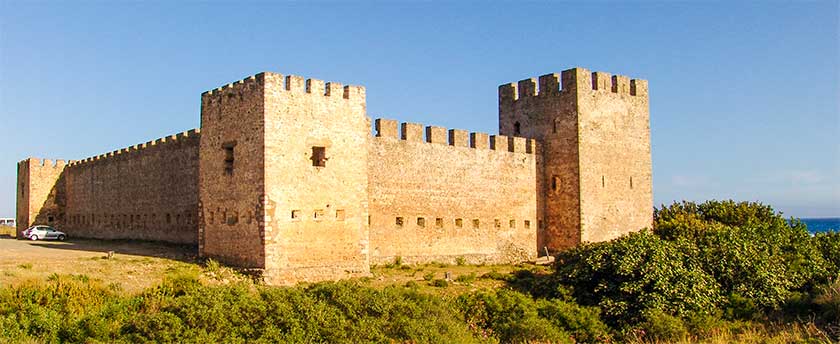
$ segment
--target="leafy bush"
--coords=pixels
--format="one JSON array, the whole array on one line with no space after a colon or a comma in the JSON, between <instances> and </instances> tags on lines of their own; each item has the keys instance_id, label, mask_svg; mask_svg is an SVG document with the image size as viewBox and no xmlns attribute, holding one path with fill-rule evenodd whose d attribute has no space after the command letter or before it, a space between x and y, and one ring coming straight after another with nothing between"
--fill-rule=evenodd
<instances>
[{"instance_id":1,"label":"leafy bush","mask_svg":"<svg viewBox=\"0 0 840 344\"><path fill-rule=\"evenodd\" d=\"M482 332L497 338L505 343L543 341L562 343L573 343L571 334L560 328L548 319L539 316L539 306L532 298L517 292L501 290L495 293L486 292L469 295L463 295L458 298L458 303L466 316L467 323L482 330Z\"/></svg>"},{"instance_id":2,"label":"leafy bush","mask_svg":"<svg viewBox=\"0 0 840 344\"><path fill-rule=\"evenodd\" d=\"M663 240L648 231L640 231L612 241L594 244L585 244L560 255L556 274L560 283L574 287L572 294L580 304L598 306L607 322L614 325L634 324L642 321L641 315L650 310L659 310L680 317L698 314L708 314L713 312L721 298L719 287L715 280L698 265L683 257L687 248L684 243Z\"/></svg>"},{"instance_id":3,"label":"leafy bush","mask_svg":"<svg viewBox=\"0 0 840 344\"><path fill-rule=\"evenodd\" d=\"M777 308L793 291L830 278L828 265L803 224L797 221L790 222L770 207L759 203L730 201L710 201L700 204L689 202L676 203L655 211L655 233L664 239L675 242L682 241L694 246L689 259L702 266L720 284L724 295L736 294L752 300L757 306L768 309Z\"/></svg>"},{"instance_id":4,"label":"leafy bush","mask_svg":"<svg viewBox=\"0 0 840 344\"><path fill-rule=\"evenodd\" d=\"M687 336L688 332L686 327L681 319L658 309L650 309L643 314L643 320L640 326L643 331L645 337L651 339L661 341L675 341Z\"/></svg>"},{"instance_id":5,"label":"leafy bush","mask_svg":"<svg viewBox=\"0 0 840 344\"><path fill-rule=\"evenodd\" d=\"M469 273L471 274L459 275L459 276L455 278L455 281L460 283L469 284L473 283L475 281L476 277L475 273Z\"/></svg>"},{"instance_id":6,"label":"leafy bush","mask_svg":"<svg viewBox=\"0 0 840 344\"><path fill-rule=\"evenodd\" d=\"M431 285L436 287L445 288L449 286L449 284L446 280L442 279L436 279L432 281Z\"/></svg>"}]
</instances>

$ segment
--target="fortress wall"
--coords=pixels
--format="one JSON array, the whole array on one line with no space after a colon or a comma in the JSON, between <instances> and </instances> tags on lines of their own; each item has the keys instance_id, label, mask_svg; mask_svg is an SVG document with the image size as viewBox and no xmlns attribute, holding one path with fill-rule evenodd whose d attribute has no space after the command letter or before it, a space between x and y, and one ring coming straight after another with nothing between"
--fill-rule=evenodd
<instances>
[{"instance_id":1,"label":"fortress wall","mask_svg":"<svg viewBox=\"0 0 840 344\"><path fill-rule=\"evenodd\" d=\"M29 158L17 163L17 217L16 222L18 235L30 226L37 224L54 226L58 228L63 228L65 196L64 189L65 181L63 173L67 163L63 160L54 161L46 159Z\"/></svg>"},{"instance_id":2,"label":"fortress wall","mask_svg":"<svg viewBox=\"0 0 840 344\"><path fill-rule=\"evenodd\" d=\"M198 159L199 131L193 130L70 163L65 170L66 196L65 214L62 228L69 236L108 239L133 239L163 241L176 243L193 244L197 243L198 173Z\"/></svg>"},{"instance_id":3,"label":"fortress wall","mask_svg":"<svg viewBox=\"0 0 840 344\"><path fill-rule=\"evenodd\" d=\"M535 140L483 134L408 123L398 126L396 121L377 119L375 123L377 133L369 146L370 251L372 264L390 263L398 256L405 262L453 262L460 256L471 262L504 262L519 261L537 256L536 235L539 226L537 214L537 192L540 188Z\"/></svg>"}]
</instances>

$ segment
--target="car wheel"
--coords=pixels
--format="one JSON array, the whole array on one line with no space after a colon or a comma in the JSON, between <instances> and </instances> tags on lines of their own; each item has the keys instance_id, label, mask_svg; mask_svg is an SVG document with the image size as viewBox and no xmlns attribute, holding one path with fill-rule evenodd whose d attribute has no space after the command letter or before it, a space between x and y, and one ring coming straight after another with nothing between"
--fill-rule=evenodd
<instances>
[{"instance_id":1,"label":"car wheel","mask_svg":"<svg viewBox=\"0 0 840 344\"><path fill-rule=\"evenodd\" d=\"M38 236L37 235L34 235L30 236L30 239L34 241L37 241L38 240Z\"/></svg>"},{"instance_id":2,"label":"car wheel","mask_svg":"<svg viewBox=\"0 0 840 344\"><path fill-rule=\"evenodd\" d=\"M60 241L64 241L65 240L65 236L64 235L60 235L56 238Z\"/></svg>"}]
</instances>

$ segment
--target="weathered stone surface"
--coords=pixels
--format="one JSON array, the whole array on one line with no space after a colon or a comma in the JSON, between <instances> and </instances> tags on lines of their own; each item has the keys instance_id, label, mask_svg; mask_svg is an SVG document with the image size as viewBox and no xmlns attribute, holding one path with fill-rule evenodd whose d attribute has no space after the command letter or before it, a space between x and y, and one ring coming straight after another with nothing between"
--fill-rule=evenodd
<instances>
[{"instance_id":1,"label":"weathered stone surface","mask_svg":"<svg viewBox=\"0 0 840 344\"><path fill-rule=\"evenodd\" d=\"M652 200L647 81L577 68L499 86L499 136L377 118L374 136L366 113L365 88L271 73L261 73L202 94L201 131L192 131L67 164L29 158L18 164L18 231L36 223L50 223L75 236L197 243L199 254L233 265L263 271L267 283L284 284L367 275L371 264L388 263L400 256L404 262L455 262L459 257L471 262L518 262L588 241L603 241L652 224Z\"/></svg>"},{"instance_id":2,"label":"weathered stone surface","mask_svg":"<svg viewBox=\"0 0 840 344\"><path fill-rule=\"evenodd\" d=\"M607 72L590 73L587 69L576 68L565 71L561 74L547 74L539 78L539 91L534 90L534 79L527 79L515 84L506 84L499 87L499 122L501 134L533 138L540 142L542 147L544 189L539 191L539 215L545 222L538 235L539 246L555 251L574 246L582 241L604 241L638 229L652 226L652 191L647 83L643 80L634 80L621 76L611 77Z\"/></svg>"}]
</instances>

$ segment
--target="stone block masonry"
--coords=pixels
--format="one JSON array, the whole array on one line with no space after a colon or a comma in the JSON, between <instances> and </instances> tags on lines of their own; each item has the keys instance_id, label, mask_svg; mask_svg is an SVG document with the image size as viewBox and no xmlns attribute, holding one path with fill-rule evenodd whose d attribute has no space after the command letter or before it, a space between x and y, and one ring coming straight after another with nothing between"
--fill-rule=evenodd
<instances>
[{"instance_id":1,"label":"stone block masonry","mask_svg":"<svg viewBox=\"0 0 840 344\"><path fill-rule=\"evenodd\" d=\"M647 81L577 68L499 86L499 135L380 119L371 122L366 111L366 88L276 73L261 73L201 94L201 128L68 164L31 158L18 163L18 231L34 224L50 224L68 232L71 237L152 240L196 244L199 255L262 272L266 282L279 285L368 275L370 264L385 264L399 257L406 263L467 261L473 263L509 263L532 259L548 250L557 251L588 241L604 241L652 225L651 169Z\"/></svg>"}]
</instances>

